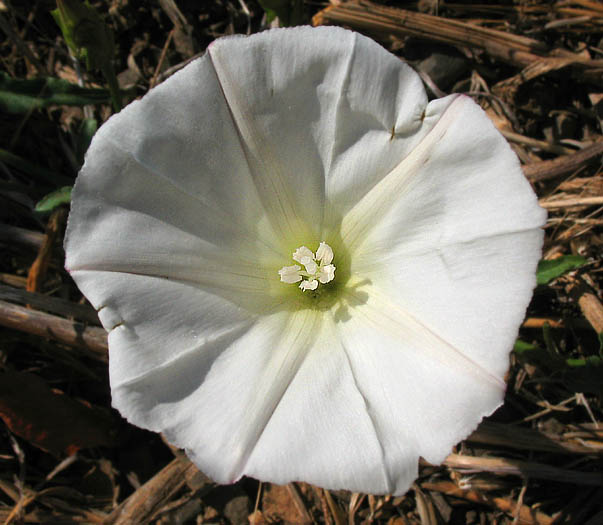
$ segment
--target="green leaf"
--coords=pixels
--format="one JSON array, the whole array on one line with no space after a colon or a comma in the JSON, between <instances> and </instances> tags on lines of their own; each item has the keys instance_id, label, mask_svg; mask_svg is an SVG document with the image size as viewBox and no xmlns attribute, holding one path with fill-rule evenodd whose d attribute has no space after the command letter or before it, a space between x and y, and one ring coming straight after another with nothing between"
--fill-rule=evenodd
<instances>
[{"instance_id":1,"label":"green leaf","mask_svg":"<svg viewBox=\"0 0 603 525\"><path fill-rule=\"evenodd\" d=\"M85 155L91 142L93 136L96 132L98 128L98 124L95 118L89 118L82 121L75 136L75 152L77 159L81 165L83 164Z\"/></svg>"},{"instance_id":2,"label":"green leaf","mask_svg":"<svg viewBox=\"0 0 603 525\"><path fill-rule=\"evenodd\" d=\"M61 205L69 203L71 199L72 186L65 186L54 191L47 195L38 202L34 208L36 212L49 212Z\"/></svg>"},{"instance_id":3,"label":"green leaf","mask_svg":"<svg viewBox=\"0 0 603 525\"><path fill-rule=\"evenodd\" d=\"M269 24L277 15L282 26L293 26L302 24L304 21L304 17L303 4L302 0L259 0L259 3L266 13Z\"/></svg>"},{"instance_id":4,"label":"green leaf","mask_svg":"<svg viewBox=\"0 0 603 525\"><path fill-rule=\"evenodd\" d=\"M590 366L595 367L599 367L603 365L603 359L598 356L589 356L585 358L570 358L566 359L566 363L569 367L574 368Z\"/></svg>"},{"instance_id":5,"label":"green leaf","mask_svg":"<svg viewBox=\"0 0 603 525\"><path fill-rule=\"evenodd\" d=\"M75 56L86 60L87 69L103 69L106 63L113 59L115 49L113 35L98 13L86 2L79 0L57 0L57 9L51 13L61 30L67 44Z\"/></svg>"},{"instance_id":6,"label":"green leaf","mask_svg":"<svg viewBox=\"0 0 603 525\"><path fill-rule=\"evenodd\" d=\"M597 356L591 356L581 360L568 360L568 368L564 371L563 378L564 384L571 390L575 392L591 393L598 395L600 399L603 399L603 360Z\"/></svg>"},{"instance_id":7,"label":"green leaf","mask_svg":"<svg viewBox=\"0 0 603 525\"><path fill-rule=\"evenodd\" d=\"M580 358L566 358L536 345L525 342L518 339L514 346L514 351L520 361L530 363L539 367L546 372L549 379L554 377L572 391L592 393L598 395L603 399L603 358L593 355Z\"/></svg>"},{"instance_id":8,"label":"green leaf","mask_svg":"<svg viewBox=\"0 0 603 525\"><path fill-rule=\"evenodd\" d=\"M539 346L522 341L518 339L514 346L514 351L521 362L526 362L540 366L540 367L552 370L558 370L563 368L564 364L564 360L557 355L551 353L548 349L539 347Z\"/></svg>"},{"instance_id":9,"label":"green leaf","mask_svg":"<svg viewBox=\"0 0 603 525\"><path fill-rule=\"evenodd\" d=\"M52 11L52 15L59 26L66 42L74 55L80 60L85 60L87 70L99 69L103 74L108 84L114 108L118 112L121 108L121 95L112 62L115 52L115 45L112 32L99 15L88 3L80 0L57 0L57 9Z\"/></svg>"},{"instance_id":10,"label":"green leaf","mask_svg":"<svg viewBox=\"0 0 603 525\"><path fill-rule=\"evenodd\" d=\"M585 265L587 261L584 257L580 256L569 255L567 256L563 256L553 260L541 260L538 265L537 274L537 282L540 286L546 284L562 275L568 271L579 268Z\"/></svg>"},{"instance_id":11,"label":"green leaf","mask_svg":"<svg viewBox=\"0 0 603 525\"><path fill-rule=\"evenodd\" d=\"M514 352L520 355L534 350L538 350L539 348L538 346L530 343L528 343L519 339L517 339L514 345Z\"/></svg>"},{"instance_id":12,"label":"green leaf","mask_svg":"<svg viewBox=\"0 0 603 525\"><path fill-rule=\"evenodd\" d=\"M4 72L0 72L0 110L12 114L25 113L35 109L43 108L53 105L81 106L91 104L107 103L110 99L109 90L84 88L61 79L51 77L21 80L12 78Z\"/></svg>"}]
</instances>

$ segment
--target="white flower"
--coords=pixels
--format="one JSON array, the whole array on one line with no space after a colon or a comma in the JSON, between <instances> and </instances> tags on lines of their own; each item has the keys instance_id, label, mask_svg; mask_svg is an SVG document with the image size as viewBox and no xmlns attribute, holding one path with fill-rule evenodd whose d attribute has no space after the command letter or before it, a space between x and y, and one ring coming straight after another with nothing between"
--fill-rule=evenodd
<instances>
[{"instance_id":1,"label":"white flower","mask_svg":"<svg viewBox=\"0 0 603 525\"><path fill-rule=\"evenodd\" d=\"M428 103L419 78L409 67L366 37L342 29L305 27L216 40L205 55L112 118L96 134L74 190L66 243L67 267L109 331L110 371L113 405L133 424L164 433L168 440L185 449L193 461L217 482L232 482L244 475L278 483L301 479L324 487L376 493L404 493L416 476L419 456L439 464L456 444L502 403L508 356L534 285L545 216L509 147L478 106L467 97L455 95Z\"/></svg>"}]
</instances>

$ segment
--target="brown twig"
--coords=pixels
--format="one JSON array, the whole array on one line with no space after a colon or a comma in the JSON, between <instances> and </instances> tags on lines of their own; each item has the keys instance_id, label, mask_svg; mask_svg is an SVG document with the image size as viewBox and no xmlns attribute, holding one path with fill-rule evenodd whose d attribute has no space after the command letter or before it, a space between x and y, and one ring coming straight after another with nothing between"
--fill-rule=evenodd
<instances>
[{"instance_id":1,"label":"brown twig","mask_svg":"<svg viewBox=\"0 0 603 525\"><path fill-rule=\"evenodd\" d=\"M583 278L579 277L570 284L566 289L574 301L577 302L583 314L597 334L603 333L603 305L597 296Z\"/></svg>"},{"instance_id":2,"label":"brown twig","mask_svg":"<svg viewBox=\"0 0 603 525\"><path fill-rule=\"evenodd\" d=\"M412 490L413 489L415 496L417 511L422 525L438 525L435 509L432 501L423 492L417 484L413 484Z\"/></svg>"},{"instance_id":3,"label":"brown twig","mask_svg":"<svg viewBox=\"0 0 603 525\"><path fill-rule=\"evenodd\" d=\"M603 154L603 141L599 141L579 151L551 160L531 163L523 166L524 175L532 182L539 182L549 180L559 176L568 174L594 161Z\"/></svg>"},{"instance_id":4,"label":"brown twig","mask_svg":"<svg viewBox=\"0 0 603 525\"><path fill-rule=\"evenodd\" d=\"M43 243L45 238L44 234L18 227L2 224L0 226L0 242L10 244L14 243L36 249L39 249Z\"/></svg>"},{"instance_id":5,"label":"brown twig","mask_svg":"<svg viewBox=\"0 0 603 525\"><path fill-rule=\"evenodd\" d=\"M323 513L324 521L325 525L331 525L333 522L329 509L328 503L325 495L323 490L313 485L312 488L319 499L321 504L321 509Z\"/></svg>"},{"instance_id":6,"label":"brown twig","mask_svg":"<svg viewBox=\"0 0 603 525\"><path fill-rule=\"evenodd\" d=\"M51 259L53 246L62 228L66 215L66 209L59 208L53 211L48 221L45 235L37 256L30 268L27 279L27 283L26 290L30 292L37 292L40 288L45 277Z\"/></svg>"},{"instance_id":7,"label":"brown twig","mask_svg":"<svg viewBox=\"0 0 603 525\"><path fill-rule=\"evenodd\" d=\"M185 16L178 7L174 0L159 0L159 4L161 8L170 19L174 25L173 34L173 38L176 49L185 57L189 57L195 54L195 50L196 44L193 37L193 28L188 22Z\"/></svg>"},{"instance_id":8,"label":"brown twig","mask_svg":"<svg viewBox=\"0 0 603 525\"><path fill-rule=\"evenodd\" d=\"M140 487L115 509L106 519L104 523L108 525L128 525L134 523L141 524L148 523L152 518L169 500L173 495L185 485L187 477L198 470L190 461L185 458L180 457L173 460L148 481Z\"/></svg>"},{"instance_id":9,"label":"brown twig","mask_svg":"<svg viewBox=\"0 0 603 525\"><path fill-rule=\"evenodd\" d=\"M603 441L599 441L597 446L586 446L578 441L565 439L558 434L550 434L514 425L502 424L485 421L467 438L468 442L500 447L507 447L512 449L569 454L591 455L603 452Z\"/></svg>"},{"instance_id":10,"label":"brown twig","mask_svg":"<svg viewBox=\"0 0 603 525\"><path fill-rule=\"evenodd\" d=\"M572 153L573 150L557 144L552 144L542 140L536 139L506 130L499 130L503 135L510 142L521 144L537 149L551 153L564 155L567 154Z\"/></svg>"},{"instance_id":11,"label":"brown twig","mask_svg":"<svg viewBox=\"0 0 603 525\"><path fill-rule=\"evenodd\" d=\"M346 525L346 519L345 515L334 500L329 490L324 489L324 494L329 508L334 519L335 525Z\"/></svg>"},{"instance_id":12,"label":"brown twig","mask_svg":"<svg viewBox=\"0 0 603 525\"><path fill-rule=\"evenodd\" d=\"M552 319L548 318L527 318L522 325L522 328L541 329L546 325L552 328L563 328L565 323L561 320Z\"/></svg>"},{"instance_id":13,"label":"brown twig","mask_svg":"<svg viewBox=\"0 0 603 525\"><path fill-rule=\"evenodd\" d=\"M450 454L446 459L443 464L451 468L462 471L479 472L488 472L500 475L511 475L537 479L545 479L589 486L599 486L602 480L600 473L583 472L564 469L544 464L503 458L479 457L455 454Z\"/></svg>"},{"instance_id":14,"label":"brown twig","mask_svg":"<svg viewBox=\"0 0 603 525\"><path fill-rule=\"evenodd\" d=\"M0 283L8 285L12 287L24 289L26 286L27 279L24 277L12 274L6 273L0 273Z\"/></svg>"},{"instance_id":15,"label":"brown twig","mask_svg":"<svg viewBox=\"0 0 603 525\"><path fill-rule=\"evenodd\" d=\"M455 483L447 481L440 481L438 482L425 482L421 484L422 489L441 492L447 495L463 499L480 504L495 508L512 516L517 510L517 502L511 498L495 497L490 497L482 493L475 490L465 490L458 487ZM519 508L517 523L521 525L553 525L554 519L546 514L536 510L532 510L529 506L524 505Z\"/></svg>"},{"instance_id":16,"label":"brown twig","mask_svg":"<svg viewBox=\"0 0 603 525\"><path fill-rule=\"evenodd\" d=\"M333 24L347 26L354 29L367 32L383 40L391 36L401 37L410 36L420 37L438 42L464 47L468 46L485 50L494 58L519 66L524 67L545 57L552 57L546 45L537 40L456 20L379 5L364 0L327 7L316 14L313 19L313 25ZM574 58L582 67L603 68L603 61L593 60L585 60L582 56L563 50L556 50L558 57Z\"/></svg>"},{"instance_id":17,"label":"brown twig","mask_svg":"<svg viewBox=\"0 0 603 525\"><path fill-rule=\"evenodd\" d=\"M106 331L101 328L89 327L52 315L25 308L0 300L0 325L9 328L25 332L50 339L61 343L88 351L90 356L107 363L108 344Z\"/></svg>"},{"instance_id":18,"label":"brown twig","mask_svg":"<svg viewBox=\"0 0 603 525\"><path fill-rule=\"evenodd\" d=\"M573 198L566 199L554 200L541 200L540 203L541 206L547 209L572 208L576 207L589 206L599 206L603 205L603 196L599 196L595 197Z\"/></svg>"},{"instance_id":19,"label":"brown twig","mask_svg":"<svg viewBox=\"0 0 603 525\"><path fill-rule=\"evenodd\" d=\"M303 523L313 523L314 521L312 517L308 511L304 502L294 482L287 485L287 489L291 497L293 502L301 517Z\"/></svg>"},{"instance_id":20,"label":"brown twig","mask_svg":"<svg viewBox=\"0 0 603 525\"><path fill-rule=\"evenodd\" d=\"M574 56L572 57L557 57L543 58L534 61L528 65L523 69L518 74L499 82L492 87L492 91L496 94L508 100L510 100L520 86L525 83L547 73L565 68L571 65L587 62L589 59L582 56Z\"/></svg>"},{"instance_id":21,"label":"brown twig","mask_svg":"<svg viewBox=\"0 0 603 525\"><path fill-rule=\"evenodd\" d=\"M170 44L172 40L175 30L173 27L169 33L163 48L156 67L152 78L150 82L149 87L151 88L155 86L157 81L157 78L162 67Z\"/></svg>"},{"instance_id":22,"label":"brown twig","mask_svg":"<svg viewBox=\"0 0 603 525\"><path fill-rule=\"evenodd\" d=\"M67 300L26 291L21 289L0 284L0 300L4 300L10 302L22 305L29 305L37 309L44 310L50 313L59 315L64 317L73 318L99 326L101 325L96 312L90 305L77 304Z\"/></svg>"}]
</instances>

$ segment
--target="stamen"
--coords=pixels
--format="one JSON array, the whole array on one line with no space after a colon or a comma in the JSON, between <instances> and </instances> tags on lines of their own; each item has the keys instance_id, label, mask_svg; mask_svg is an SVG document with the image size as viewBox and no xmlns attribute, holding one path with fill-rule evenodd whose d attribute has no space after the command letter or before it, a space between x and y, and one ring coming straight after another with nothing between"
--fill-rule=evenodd
<instances>
[{"instance_id":1,"label":"stamen","mask_svg":"<svg viewBox=\"0 0 603 525\"><path fill-rule=\"evenodd\" d=\"M302 291L309 290L314 290L318 287L318 283L319 284L317 280L313 280L309 281L308 280L304 280L299 286L299 287Z\"/></svg>"},{"instance_id":2,"label":"stamen","mask_svg":"<svg viewBox=\"0 0 603 525\"><path fill-rule=\"evenodd\" d=\"M297 262L303 264L303 259L306 258L312 259L314 258L314 254L306 247L304 246L300 246L302 247L297 248L293 254L292 258Z\"/></svg>"},{"instance_id":3,"label":"stamen","mask_svg":"<svg viewBox=\"0 0 603 525\"><path fill-rule=\"evenodd\" d=\"M292 256L292 259L304 266L304 271L300 265L285 266L278 271L282 282L290 284L302 281L299 286L302 291L309 290L316 290L319 284L325 284L333 280L336 268L332 263L334 255L333 251L329 245L322 241L315 255L306 246L302 246L296 249Z\"/></svg>"},{"instance_id":4,"label":"stamen","mask_svg":"<svg viewBox=\"0 0 603 525\"><path fill-rule=\"evenodd\" d=\"M297 265L291 266L286 266L281 269L278 272L281 278L281 281L290 284L298 282L302 280L302 276L300 274L301 267Z\"/></svg>"},{"instance_id":5,"label":"stamen","mask_svg":"<svg viewBox=\"0 0 603 525\"><path fill-rule=\"evenodd\" d=\"M318 279L320 283L325 284L329 282L334 279L335 266L333 264L329 264L326 266L319 269L318 275Z\"/></svg>"},{"instance_id":6,"label":"stamen","mask_svg":"<svg viewBox=\"0 0 603 525\"><path fill-rule=\"evenodd\" d=\"M321 242L318 249L316 253L316 259L320 261L322 264L327 265L331 263L333 259L334 255L333 251L329 245L323 242Z\"/></svg>"}]
</instances>

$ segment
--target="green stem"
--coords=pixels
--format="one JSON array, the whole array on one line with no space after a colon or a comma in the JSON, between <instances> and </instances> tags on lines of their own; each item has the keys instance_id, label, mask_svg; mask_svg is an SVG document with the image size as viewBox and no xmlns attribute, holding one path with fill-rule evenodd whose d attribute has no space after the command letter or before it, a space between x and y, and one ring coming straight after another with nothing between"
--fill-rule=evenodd
<instances>
[{"instance_id":1,"label":"green stem","mask_svg":"<svg viewBox=\"0 0 603 525\"><path fill-rule=\"evenodd\" d=\"M122 107L122 102L121 95L116 75L113 67L111 63L109 63L102 68L102 72L107 82L113 106L115 112L121 111Z\"/></svg>"}]
</instances>

